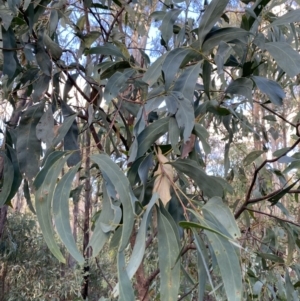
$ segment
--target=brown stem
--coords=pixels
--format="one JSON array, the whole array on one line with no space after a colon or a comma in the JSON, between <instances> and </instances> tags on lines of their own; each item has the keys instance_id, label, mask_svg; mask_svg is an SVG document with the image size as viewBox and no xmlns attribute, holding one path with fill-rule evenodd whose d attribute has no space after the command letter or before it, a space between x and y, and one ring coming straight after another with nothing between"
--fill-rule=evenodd
<instances>
[{"instance_id":1,"label":"brown stem","mask_svg":"<svg viewBox=\"0 0 300 301\"><path fill-rule=\"evenodd\" d=\"M274 218L278 220L283 221L283 222L292 224L296 226L300 227L300 224L294 222L286 219L281 218L265 212L260 211L250 208L245 208L246 210L260 214L268 216L272 218Z\"/></svg>"}]
</instances>

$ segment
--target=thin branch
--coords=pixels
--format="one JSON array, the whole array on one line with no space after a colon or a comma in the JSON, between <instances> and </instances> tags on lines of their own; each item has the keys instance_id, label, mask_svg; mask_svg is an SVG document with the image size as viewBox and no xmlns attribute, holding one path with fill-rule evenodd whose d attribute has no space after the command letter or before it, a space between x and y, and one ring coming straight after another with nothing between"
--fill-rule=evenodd
<instances>
[{"instance_id":1,"label":"thin branch","mask_svg":"<svg viewBox=\"0 0 300 301\"><path fill-rule=\"evenodd\" d=\"M269 159L264 161L259 167L255 169L254 173L249 189L248 189L244 203L242 205L235 214L235 218L237 219L243 212L246 208L249 203L249 202L251 195L253 189L259 172L267 163L272 163L277 161L282 157L284 156L293 149L300 143L300 137L289 149L279 156L273 159Z\"/></svg>"},{"instance_id":2,"label":"thin branch","mask_svg":"<svg viewBox=\"0 0 300 301\"><path fill-rule=\"evenodd\" d=\"M286 219L281 218L265 212L260 211L250 208L245 208L246 210L254 212L260 214L268 216L272 218L274 218L283 222L289 223L294 225L300 227L300 224L294 222Z\"/></svg>"}]
</instances>

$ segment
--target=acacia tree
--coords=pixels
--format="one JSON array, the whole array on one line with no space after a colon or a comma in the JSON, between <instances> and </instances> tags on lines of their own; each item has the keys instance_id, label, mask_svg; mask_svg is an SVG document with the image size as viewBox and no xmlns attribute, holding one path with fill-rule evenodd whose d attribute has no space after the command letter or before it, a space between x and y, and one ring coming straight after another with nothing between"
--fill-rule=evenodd
<instances>
[{"instance_id":1,"label":"acacia tree","mask_svg":"<svg viewBox=\"0 0 300 301\"><path fill-rule=\"evenodd\" d=\"M42 0L34 2L9 1L1 4L2 34L2 102L11 104L13 115L5 121L1 154L2 180L0 199L3 228L7 207L23 182L25 195L34 194L34 207L44 239L52 253L60 262L66 262L54 236L55 231L74 259L88 271L89 257L101 256L104 245L110 241L110 248L117 248L116 259L118 282L108 297L122 300L150 300L149 290L154 280L159 280L157 296L161 300L177 300L196 293L198 300L248 300L261 295L262 299L275 298L292 300L298 296L300 266L296 263L299 229L280 200L286 195L297 194L298 176L290 173L299 166L298 145L300 141L298 114L294 119L280 110L284 100L289 103L298 84L296 77L300 71L298 44L300 14L294 2L276 15L282 1L242 1L238 12L228 8L229 0L212 0L209 4L205 2L201 12L191 14L194 3L175 0L149 4L143 1L83 1L82 5L76 2ZM84 250L78 249L70 227L69 201L73 180L78 172L85 181L85 203L96 190L92 177L101 183L101 211L89 238L89 205L86 210ZM139 42L144 46L150 20L160 23L161 44L164 53L152 63L145 48L138 48ZM269 137L275 137L274 126L279 120L290 126L294 135L288 145L267 157ZM237 141L245 139L247 135L261 141L262 148L254 150L243 157L244 170L240 160L232 161L232 149ZM223 141L224 148L222 173L216 174L209 162L212 143L209 134L219 143ZM249 113L254 105L268 112L267 125L261 127ZM256 218L254 213L269 215L271 226L262 228L263 236L259 238L255 229ZM255 204L277 206L287 217L279 217L257 208ZM147 251L154 247L158 265L152 272L147 269ZM238 193L231 184L236 173L244 184ZM271 175L278 177L280 187L266 186L266 177L272 179ZM84 273L82 296L88 298L88 273ZM273 168L273 162L289 164L283 171ZM77 141L84 134L86 143L82 146ZM61 177L61 171L66 164L69 168ZM83 100L77 104L76 96ZM292 156L287 155L292 151L297 152Z\"/></svg>"}]
</instances>

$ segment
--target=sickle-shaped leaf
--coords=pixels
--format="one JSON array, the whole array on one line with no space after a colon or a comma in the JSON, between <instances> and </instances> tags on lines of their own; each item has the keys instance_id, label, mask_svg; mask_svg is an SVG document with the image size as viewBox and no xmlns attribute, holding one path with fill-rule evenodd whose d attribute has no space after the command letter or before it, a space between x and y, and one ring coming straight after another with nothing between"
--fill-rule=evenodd
<instances>
[{"instance_id":1,"label":"sickle-shaped leaf","mask_svg":"<svg viewBox=\"0 0 300 301\"><path fill-rule=\"evenodd\" d=\"M12 78L14 76L17 66L17 60L16 51L14 50L10 50L11 49L15 49L16 47L15 36L13 31L11 27L5 29L2 25L2 29L3 49L3 73L4 75L8 75L9 78ZM5 50L5 49L9 49L9 50Z\"/></svg>"},{"instance_id":2,"label":"sickle-shaped leaf","mask_svg":"<svg viewBox=\"0 0 300 301\"><path fill-rule=\"evenodd\" d=\"M177 300L180 282L180 263L181 262L177 261L180 251L176 235L170 223L167 218L161 213L159 208L157 206L158 224L158 247L159 265L161 278L160 279L160 299L166 301L170 301Z\"/></svg>"},{"instance_id":3,"label":"sickle-shaped leaf","mask_svg":"<svg viewBox=\"0 0 300 301\"><path fill-rule=\"evenodd\" d=\"M80 164L79 162L76 166L71 169L64 175L56 186L53 198L53 212L55 224L58 233L62 241L74 259L78 261L78 263L82 265L84 263L84 259L82 255L78 250L75 240L73 236L70 224L69 203L69 198L70 192L74 177L78 170Z\"/></svg>"},{"instance_id":4,"label":"sickle-shaped leaf","mask_svg":"<svg viewBox=\"0 0 300 301\"><path fill-rule=\"evenodd\" d=\"M142 80L148 84L149 86L150 87L157 82L158 79L161 75L162 65L168 53L166 53L160 57L148 68L143 77Z\"/></svg>"},{"instance_id":5,"label":"sickle-shaped leaf","mask_svg":"<svg viewBox=\"0 0 300 301\"><path fill-rule=\"evenodd\" d=\"M184 48L176 48L168 53L162 65L162 70L164 73L165 87L166 91L168 90L173 81L176 74L179 70L179 68L181 64L184 59L189 53L194 52L192 49Z\"/></svg>"},{"instance_id":6,"label":"sickle-shaped leaf","mask_svg":"<svg viewBox=\"0 0 300 301\"><path fill-rule=\"evenodd\" d=\"M210 31L222 15L229 1L230 0L212 0L208 6L207 6L203 15L200 20L198 32L198 40L197 42L200 48L206 36Z\"/></svg>"},{"instance_id":7,"label":"sickle-shaped leaf","mask_svg":"<svg viewBox=\"0 0 300 301\"><path fill-rule=\"evenodd\" d=\"M2 157L1 164L3 168L3 182L2 187L0 193L0 207L3 206L8 199L10 193L14 178L14 169L12 163L3 151L0 151L0 156Z\"/></svg>"},{"instance_id":8,"label":"sickle-shaped leaf","mask_svg":"<svg viewBox=\"0 0 300 301\"><path fill-rule=\"evenodd\" d=\"M168 129L169 117L164 117L166 118L159 119L158 121L154 122L147 127L141 132L137 138L138 143L138 147L137 158L145 154L145 153L155 141L159 138L164 134L165 134Z\"/></svg>"},{"instance_id":9,"label":"sickle-shaped leaf","mask_svg":"<svg viewBox=\"0 0 300 301\"><path fill-rule=\"evenodd\" d=\"M228 42L232 40L240 40L246 43L246 39L249 34L251 34L247 31L241 28L237 28L233 27L234 28L223 28L215 30L211 32L206 36L202 46L202 51L206 52L209 51L218 45L219 45L220 41L224 42Z\"/></svg>"},{"instance_id":10,"label":"sickle-shaped leaf","mask_svg":"<svg viewBox=\"0 0 300 301\"><path fill-rule=\"evenodd\" d=\"M105 88L104 93L104 98L107 104L109 104L111 100L117 96L121 89L125 86L127 81L135 72L136 71L132 69L128 69L123 72L124 73L118 72L116 72L108 81Z\"/></svg>"},{"instance_id":11,"label":"sickle-shaped leaf","mask_svg":"<svg viewBox=\"0 0 300 301\"><path fill-rule=\"evenodd\" d=\"M42 102L37 105L31 106L26 110L22 112L21 117L18 128L17 135L17 140L16 147L20 170L28 179L30 181L35 177L39 170L39 163L41 151L41 143L36 136L36 127L39 121L43 114L44 104Z\"/></svg>"},{"instance_id":12,"label":"sickle-shaped leaf","mask_svg":"<svg viewBox=\"0 0 300 301\"><path fill-rule=\"evenodd\" d=\"M182 93L186 99L187 99L192 103L193 103L194 95L195 88L197 80L199 76L200 68L200 63L197 64L186 68L185 69L175 82L174 85L173 91L177 91Z\"/></svg>"},{"instance_id":13,"label":"sickle-shaped leaf","mask_svg":"<svg viewBox=\"0 0 300 301\"><path fill-rule=\"evenodd\" d=\"M123 251L126 247L129 241L131 234L134 222L134 212L131 195L130 194L130 184L127 178L117 165L105 154L91 155L91 160L98 164L101 171L110 181L113 184L121 202L123 207L123 225L121 241L119 247L119 252Z\"/></svg>"},{"instance_id":14,"label":"sickle-shaped leaf","mask_svg":"<svg viewBox=\"0 0 300 301\"><path fill-rule=\"evenodd\" d=\"M252 100L252 94L253 82L248 78L238 78L230 83L225 92L226 93L241 95L242 95L249 99L247 100Z\"/></svg>"},{"instance_id":15,"label":"sickle-shaped leaf","mask_svg":"<svg viewBox=\"0 0 300 301\"><path fill-rule=\"evenodd\" d=\"M263 77L257 76L252 76L251 78L253 79L257 86L263 93L267 94L271 101L272 102L276 105L282 105L283 103L283 98L285 98L285 94L284 91L280 85L276 82Z\"/></svg>"},{"instance_id":16,"label":"sickle-shaped leaf","mask_svg":"<svg viewBox=\"0 0 300 301\"><path fill-rule=\"evenodd\" d=\"M62 254L55 240L54 235L53 227L52 225L51 208L55 186L57 182L57 179L62 169L70 154L65 156L65 152L54 152L50 154L42 170L38 174L33 184L36 189L35 196L35 204L37 216L39 223L41 229L45 240L50 250L58 260L65 263L65 259Z\"/></svg>"},{"instance_id":17,"label":"sickle-shaped leaf","mask_svg":"<svg viewBox=\"0 0 300 301\"><path fill-rule=\"evenodd\" d=\"M123 54L121 52L119 48L110 43L107 43L102 46L97 47L93 47L86 51L86 54L100 54L110 56L114 56L118 57L125 58Z\"/></svg>"},{"instance_id":18,"label":"sickle-shaped leaf","mask_svg":"<svg viewBox=\"0 0 300 301\"><path fill-rule=\"evenodd\" d=\"M152 197L143 216L139 229L138 233L136 237L135 243L129 262L126 268L127 274L130 280L133 277L141 263L143 259L145 251L146 243L146 238L148 223L148 219L153 207L157 201L159 196L155 193ZM114 296L117 296L119 293L119 283L115 286L114 291Z\"/></svg>"},{"instance_id":19,"label":"sickle-shaped leaf","mask_svg":"<svg viewBox=\"0 0 300 301\"><path fill-rule=\"evenodd\" d=\"M123 251L119 251L117 257L118 276L119 282L119 297L118 301L131 301L135 300L134 292L132 287L131 282L127 273L126 270L125 256Z\"/></svg>"},{"instance_id":20,"label":"sickle-shaped leaf","mask_svg":"<svg viewBox=\"0 0 300 301\"><path fill-rule=\"evenodd\" d=\"M270 42L265 44L265 48L273 57L276 61L279 67L283 69L290 77L293 77L300 73L300 57L299 53L292 48L288 43L280 42Z\"/></svg>"},{"instance_id":21,"label":"sickle-shaped leaf","mask_svg":"<svg viewBox=\"0 0 300 301\"><path fill-rule=\"evenodd\" d=\"M94 230L91 238L88 247L91 247L93 252L92 257L96 257L102 249L109 237L110 233L106 232L104 232L102 228L102 224L110 224L114 217L114 212L112 208L110 199L107 192L105 185L103 185L103 189L102 208L100 215L96 221Z\"/></svg>"},{"instance_id":22,"label":"sickle-shaped leaf","mask_svg":"<svg viewBox=\"0 0 300 301\"><path fill-rule=\"evenodd\" d=\"M179 171L184 173L188 176L192 178L199 187L204 193L205 195L209 197L218 196L223 196L223 188L221 184L212 177L207 175L196 163L195 161L188 159L179 159L172 163L171 163L175 169L179 170Z\"/></svg>"},{"instance_id":23,"label":"sickle-shaped leaf","mask_svg":"<svg viewBox=\"0 0 300 301\"><path fill-rule=\"evenodd\" d=\"M279 17L270 24L270 26L274 26L283 25L296 22L300 22L300 9L296 9L288 12L280 17Z\"/></svg>"},{"instance_id":24,"label":"sickle-shaped leaf","mask_svg":"<svg viewBox=\"0 0 300 301\"><path fill-rule=\"evenodd\" d=\"M162 20L162 23L160 27L162 37L166 44L168 45L168 43L173 34L173 26L179 15L182 11L183 10L177 9L172 9L165 14Z\"/></svg>"}]
</instances>

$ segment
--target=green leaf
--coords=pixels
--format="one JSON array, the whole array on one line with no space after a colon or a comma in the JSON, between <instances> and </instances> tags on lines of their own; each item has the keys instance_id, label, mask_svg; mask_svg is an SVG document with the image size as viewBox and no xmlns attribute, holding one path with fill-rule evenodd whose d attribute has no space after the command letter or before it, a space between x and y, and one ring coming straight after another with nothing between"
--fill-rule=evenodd
<instances>
[{"instance_id":1,"label":"green leaf","mask_svg":"<svg viewBox=\"0 0 300 301\"><path fill-rule=\"evenodd\" d=\"M275 151L273 154L274 157L278 157L281 156L286 153L290 150L290 147L285 147L287 148L283 148Z\"/></svg>"},{"instance_id":2,"label":"green leaf","mask_svg":"<svg viewBox=\"0 0 300 301\"><path fill-rule=\"evenodd\" d=\"M109 237L110 233L106 232L104 232L102 228L102 224L110 224L114 217L114 212L112 206L111 201L108 195L105 185L103 185L103 189L102 208L100 215L97 219L95 225L92 236L89 242L89 246L87 247L91 247L93 252L91 256L96 257L102 249Z\"/></svg>"},{"instance_id":3,"label":"green leaf","mask_svg":"<svg viewBox=\"0 0 300 301\"><path fill-rule=\"evenodd\" d=\"M227 299L231 301L242 301L243 286L242 281L242 276L239 259L237 253L233 244L226 239L221 236L210 231L205 230L205 234L206 234L211 245L211 247L215 255L220 271L221 275L224 285L226 293Z\"/></svg>"},{"instance_id":4,"label":"green leaf","mask_svg":"<svg viewBox=\"0 0 300 301\"><path fill-rule=\"evenodd\" d=\"M183 139L184 143L189 140L192 131L194 126L194 108L190 100L186 99L181 93L177 93L176 97L178 105L178 109L175 115L177 123L179 127L179 128L183 129ZM173 94L175 93L174 91Z\"/></svg>"},{"instance_id":5,"label":"green leaf","mask_svg":"<svg viewBox=\"0 0 300 301\"><path fill-rule=\"evenodd\" d=\"M172 227L170 223L166 217L160 212L159 208L157 208L158 222L158 251L160 274L160 299L166 301L170 301L177 300L180 283L180 263L177 259L180 253L180 250L176 236Z\"/></svg>"},{"instance_id":6,"label":"green leaf","mask_svg":"<svg viewBox=\"0 0 300 301\"><path fill-rule=\"evenodd\" d=\"M251 78L253 79L257 86L263 93L267 94L273 104L278 105L282 105L283 103L283 98L285 98L285 94L281 86L276 82L263 77L257 76L252 76Z\"/></svg>"},{"instance_id":7,"label":"green leaf","mask_svg":"<svg viewBox=\"0 0 300 301\"><path fill-rule=\"evenodd\" d=\"M47 149L49 148L55 136L54 133L54 119L53 115L52 108L49 106L45 113L42 116L37 126L36 127L36 134L37 138L45 143Z\"/></svg>"},{"instance_id":8,"label":"green leaf","mask_svg":"<svg viewBox=\"0 0 300 301\"><path fill-rule=\"evenodd\" d=\"M219 45L220 41L225 42L229 42L233 40L239 40L243 43L246 44L247 40L247 36L249 36L249 32L241 28L237 28L233 27L233 28L228 27L230 28L225 27L227 28L223 28L215 30L211 32L206 36L202 46L202 50L203 52L207 52L211 50L218 45ZM197 42L193 43L192 47L198 42L196 41Z\"/></svg>"},{"instance_id":9,"label":"green leaf","mask_svg":"<svg viewBox=\"0 0 300 301\"><path fill-rule=\"evenodd\" d=\"M85 48L89 48L99 37L101 33L98 31L92 31L83 36L83 40L84 46Z\"/></svg>"},{"instance_id":10,"label":"green leaf","mask_svg":"<svg viewBox=\"0 0 300 301\"><path fill-rule=\"evenodd\" d=\"M91 155L91 160L97 163L104 177L109 179L114 186L116 191L123 206L123 225L121 241L119 247L119 252L123 251L126 248L130 238L134 222L134 211L132 201L132 194L130 194L131 189L130 184L127 178L117 165L105 154Z\"/></svg>"},{"instance_id":11,"label":"green leaf","mask_svg":"<svg viewBox=\"0 0 300 301\"><path fill-rule=\"evenodd\" d=\"M248 166L249 165L264 153L265 152L260 150L256 150L251 152L243 159L243 162L244 166Z\"/></svg>"},{"instance_id":12,"label":"green leaf","mask_svg":"<svg viewBox=\"0 0 300 301\"><path fill-rule=\"evenodd\" d=\"M77 114L74 114L64 118L63 124L59 127L57 136L53 139L52 144L53 147L55 147L65 136L73 124L77 116Z\"/></svg>"},{"instance_id":13,"label":"green leaf","mask_svg":"<svg viewBox=\"0 0 300 301\"><path fill-rule=\"evenodd\" d=\"M33 85L34 92L32 94L32 99L34 103L36 103L40 101L44 96L48 89L51 79L51 77L45 74L40 74L42 75L38 77L37 81L34 82Z\"/></svg>"},{"instance_id":14,"label":"green leaf","mask_svg":"<svg viewBox=\"0 0 300 301\"><path fill-rule=\"evenodd\" d=\"M56 242L54 237L54 233L52 223L51 211L51 207L53 199L54 189L56 185L58 177L63 167L69 156L62 152L53 152L48 158L42 170L38 174L33 184L36 189L35 194L35 204L38 221L45 240L50 250L57 259L65 264L65 259L62 254Z\"/></svg>"},{"instance_id":15,"label":"green leaf","mask_svg":"<svg viewBox=\"0 0 300 301\"><path fill-rule=\"evenodd\" d=\"M127 273L126 270L125 256L123 251L119 251L117 257L118 276L119 282L119 296L118 301L131 301L135 300L134 292L132 287L131 282Z\"/></svg>"},{"instance_id":16,"label":"green leaf","mask_svg":"<svg viewBox=\"0 0 300 301\"><path fill-rule=\"evenodd\" d=\"M284 261L283 258L277 256L273 254L265 253L259 253L261 252L257 253L258 256L264 259L279 263L282 263L283 265Z\"/></svg>"},{"instance_id":17,"label":"green leaf","mask_svg":"<svg viewBox=\"0 0 300 301\"><path fill-rule=\"evenodd\" d=\"M56 30L58 24L59 18L58 12L57 9L52 9L50 14L49 27L49 34L51 37Z\"/></svg>"},{"instance_id":18,"label":"green leaf","mask_svg":"<svg viewBox=\"0 0 300 301\"><path fill-rule=\"evenodd\" d=\"M23 190L24 192L24 196L26 200L26 202L28 206L28 207L33 214L36 215L36 212L33 206L31 199L29 188L28 182L25 178L24 180Z\"/></svg>"},{"instance_id":19,"label":"green leaf","mask_svg":"<svg viewBox=\"0 0 300 301\"><path fill-rule=\"evenodd\" d=\"M17 60L16 51L14 50L7 50L5 49L10 49L17 48L15 40L14 32L10 26L7 30L2 26L2 33L3 47L4 49L2 50L3 54L3 73L4 75L8 75L8 78L12 78L14 75L17 68Z\"/></svg>"},{"instance_id":20,"label":"green leaf","mask_svg":"<svg viewBox=\"0 0 300 301\"><path fill-rule=\"evenodd\" d=\"M229 1L230 0L212 0L206 8L205 11L200 20L198 32L198 48L200 48L206 36L221 17Z\"/></svg>"},{"instance_id":21,"label":"green leaf","mask_svg":"<svg viewBox=\"0 0 300 301\"><path fill-rule=\"evenodd\" d=\"M204 89L204 91L209 99L210 99L210 91L211 77L212 65L206 60L204 60L202 74Z\"/></svg>"},{"instance_id":22,"label":"green leaf","mask_svg":"<svg viewBox=\"0 0 300 301\"><path fill-rule=\"evenodd\" d=\"M43 41L46 47L46 48L51 56L54 60L59 60L61 56L63 51L61 47L56 43L46 34L44 34Z\"/></svg>"},{"instance_id":23,"label":"green leaf","mask_svg":"<svg viewBox=\"0 0 300 301\"><path fill-rule=\"evenodd\" d=\"M283 189L277 194L268 199L272 204L273 205L274 205L287 193L299 182L299 179L297 180L287 187Z\"/></svg>"},{"instance_id":24,"label":"green leaf","mask_svg":"<svg viewBox=\"0 0 300 301\"><path fill-rule=\"evenodd\" d=\"M220 197L212 197L202 208L202 210L205 217L205 219L209 219L207 215L213 215L216 220L220 222L231 236L234 239L238 239L241 235L241 234L234 217L232 213L229 209L224 203Z\"/></svg>"},{"instance_id":25,"label":"green leaf","mask_svg":"<svg viewBox=\"0 0 300 301\"><path fill-rule=\"evenodd\" d=\"M265 48L273 57L276 61L279 67L283 69L290 77L293 77L300 73L300 57L299 53L292 48L288 43L282 42L270 42L265 44Z\"/></svg>"},{"instance_id":26,"label":"green leaf","mask_svg":"<svg viewBox=\"0 0 300 301\"><path fill-rule=\"evenodd\" d=\"M66 134L65 133L64 140L64 150L67 151L72 151L72 155L68 159L67 163L69 167L76 165L81 159L81 155L79 149L78 141L79 132L77 124L76 118L75 118L71 126ZM71 116L75 113L74 112L64 101L61 101L61 107L64 118Z\"/></svg>"},{"instance_id":27,"label":"green leaf","mask_svg":"<svg viewBox=\"0 0 300 301\"><path fill-rule=\"evenodd\" d=\"M2 178L3 176L2 182L3 180L2 186L0 192L0 207L4 205L8 199L8 198L10 194L14 178L14 169L13 165L9 159L3 151L0 151L0 156L2 157L1 162L1 167L3 167L3 173Z\"/></svg>"},{"instance_id":28,"label":"green leaf","mask_svg":"<svg viewBox=\"0 0 300 301\"><path fill-rule=\"evenodd\" d=\"M227 88L225 92L226 93L235 94L244 96L249 99L247 100L252 100L252 96L253 82L248 78L239 78L237 79L232 81Z\"/></svg>"},{"instance_id":29,"label":"green leaf","mask_svg":"<svg viewBox=\"0 0 300 301\"><path fill-rule=\"evenodd\" d=\"M230 52L232 48L226 43L224 41L220 41L219 44L217 52L215 58L215 63L217 66L219 76L220 75L224 73L224 70L223 70L225 62L226 62L229 57Z\"/></svg>"},{"instance_id":30,"label":"green leaf","mask_svg":"<svg viewBox=\"0 0 300 301\"><path fill-rule=\"evenodd\" d=\"M194 129L193 131L196 136L200 139L203 149L206 155L207 155L211 152L211 148L207 141L207 140L209 136L208 132L205 127L204 127L198 123L195 123L194 125Z\"/></svg>"},{"instance_id":31,"label":"green leaf","mask_svg":"<svg viewBox=\"0 0 300 301\"><path fill-rule=\"evenodd\" d=\"M296 9L288 12L280 17L279 17L270 24L270 26L274 26L283 25L296 22L300 22L300 9Z\"/></svg>"},{"instance_id":32,"label":"green leaf","mask_svg":"<svg viewBox=\"0 0 300 301\"><path fill-rule=\"evenodd\" d=\"M126 86L127 83L126 83L129 78L135 73L135 70L131 69L126 69L123 73L119 72L116 72L108 81L105 87L104 94L104 98L106 102L106 104L109 104L111 100L117 96L122 88Z\"/></svg>"},{"instance_id":33,"label":"green leaf","mask_svg":"<svg viewBox=\"0 0 300 301\"><path fill-rule=\"evenodd\" d=\"M160 27L158 28L161 30L161 34L163 39L168 46L168 43L173 34L173 26L182 10L178 9L172 9L165 14L162 20L162 23Z\"/></svg>"},{"instance_id":34,"label":"green leaf","mask_svg":"<svg viewBox=\"0 0 300 301\"><path fill-rule=\"evenodd\" d=\"M231 240L231 237L228 236L213 228L208 226L207 223L206 223L201 220L200 223L191 222L183 221L179 222L179 224L182 228L187 229L193 229L193 228L205 230L209 231L218 235L228 240Z\"/></svg>"},{"instance_id":35,"label":"green leaf","mask_svg":"<svg viewBox=\"0 0 300 301\"><path fill-rule=\"evenodd\" d=\"M38 65L44 74L50 77L51 77L52 69L52 63L49 57L49 56L45 50L44 46L43 37L39 37L39 38L36 44L35 50L36 56L36 60Z\"/></svg>"},{"instance_id":36,"label":"green leaf","mask_svg":"<svg viewBox=\"0 0 300 301\"><path fill-rule=\"evenodd\" d=\"M2 6L0 12L0 16L3 26L3 28L7 31L8 29L11 24L12 19L13 21L14 15L11 10L7 9L3 7ZM3 32L2 33L3 35Z\"/></svg>"},{"instance_id":37,"label":"green leaf","mask_svg":"<svg viewBox=\"0 0 300 301\"><path fill-rule=\"evenodd\" d=\"M179 159L174 162L170 163L173 167L181 172L185 173L187 176L191 177L203 192L204 194L205 195L209 197L218 196L222 197L223 195L223 189L222 185L218 184L220 183L210 176L209 176L199 167L195 161L188 159Z\"/></svg>"},{"instance_id":38,"label":"green leaf","mask_svg":"<svg viewBox=\"0 0 300 301\"><path fill-rule=\"evenodd\" d=\"M159 120L154 122L147 127L138 135L137 139L138 143L138 147L137 158L142 157L140 156L144 155L154 142L164 134L166 133L168 129L169 119L171 117L160 118Z\"/></svg>"},{"instance_id":39,"label":"green leaf","mask_svg":"<svg viewBox=\"0 0 300 301\"><path fill-rule=\"evenodd\" d=\"M193 103L194 95L195 88L197 80L199 76L200 68L200 63L199 63L192 66L185 68L178 78L175 82L174 84L173 91L177 91L182 93L184 97L190 101L192 103Z\"/></svg>"},{"instance_id":40,"label":"green leaf","mask_svg":"<svg viewBox=\"0 0 300 301\"><path fill-rule=\"evenodd\" d=\"M62 241L68 250L75 260L77 260L80 265L84 264L84 259L82 255L78 250L75 240L73 236L70 224L69 203L69 196L74 177L78 170L80 163L79 163L67 172L61 179L57 185L54 192L53 201L53 212L55 225L58 233Z\"/></svg>"},{"instance_id":41,"label":"green leaf","mask_svg":"<svg viewBox=\"0 0 300 301\"><path fill-rule=\"evenodd\" d=\"M186 56L194 51L188 48L176 48L168 53L162 64L162 70L164 75L165 87L166 92L170 87L172 83L177 72L178 72L182 62Z\"/></svg>"},{"instance_id":42,"label":"green leaf","mask_svg":"<svg viewBox=\"0 0 300 301\"><path fill-rule=\"evenodd\" d=\"M86 50L85 54L100 54L108 56L114 56L122 58L125 58L120 49L111 43L105 43L103 46L93 47L88 50Z\"/></svg>"},{"instance_id":43,"label":"green leaf","mask_svg":"<svg viewBox=\"0 0 300 301\"><path fill-rule=\"evenodd\" d=\"M158 79L161 75L162 65L168 54L168 52L160 57L148 68L143 77L142 80L148 84L149 86L150 87L157 82Z\"/></svg>"},{"instance_id":44,"label":"green leaf","mask_svg":"<svg viewBox=\"0 0 300 301\"><path fill-rule=\"evenodd\" d=\"M21 117L18 128L17 135L17 140L16 147L20 170L27 178L30 181L35 177L39 170L39 163L41 151L41 143L36 136L36 127L39 121L43 114L44 103L40 103L30 107L26 110L22 112Z\"/></svg>"},{"instance_id":45,"label":"green leaf","mask_svg":"<svg viewBox=\"0 0 300 301\"><path fill-rule=\"evenodd\" d=\"M108 68L105 68L101 74L100 77L100 79L110 78L114 74L118 71L123 71L126 69L130 68L130 63L127 61L119 61L117 62L112 62ZM99 69L102 71L102 68Z\"/></svg>"},{"instance_id":46,"label":"green leaf","mask_svg":"<svg viewBox=\"0 0 300 301\"><path fill-rule=\"evenodd\" d=\"M22 180L22 175L19 168L19 162L18 162L16 150L7 144L7 154L8 158L12 164L14 172L13 175L13 181L9 195L6 202L10 202L17 192L21 184Z\"/></svg>"},{"instance_id":47,"label":"green leaf","mask_svg":"<svg viewBox=\"0 0 300 301\"><path fill-rule=\"evenodd\" d=\"M178 143L180 135L180 130L177 123L175 118L173 117L171 117L169 121L169 136L170 142L174 151L177 155L180 155L180 151L178 147Z\"/></svg>"}]
</instances>

